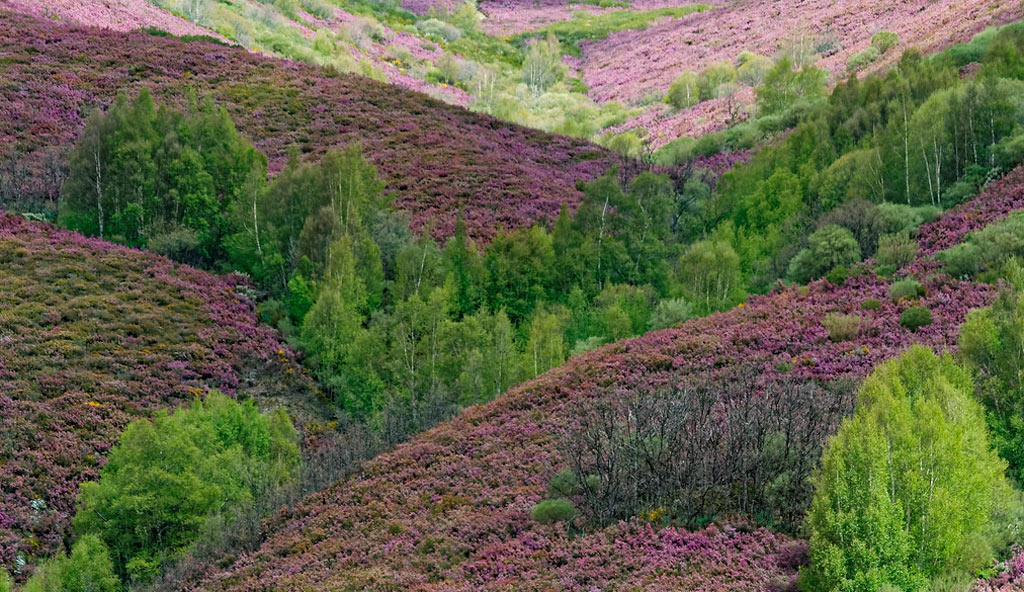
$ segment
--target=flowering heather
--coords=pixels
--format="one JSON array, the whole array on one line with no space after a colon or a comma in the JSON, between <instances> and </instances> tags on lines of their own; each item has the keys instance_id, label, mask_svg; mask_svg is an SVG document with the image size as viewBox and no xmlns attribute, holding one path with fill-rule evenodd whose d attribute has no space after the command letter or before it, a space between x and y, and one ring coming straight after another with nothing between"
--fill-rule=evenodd
<instances>
[{"instance_id":1,"label":"flowering heather","mask_svg":"<svg viewBox=\"0 0 1024 592\"><path fill-rule=\"evenodd\" d=\"M571 20L576 11L584 10L595 14L599 14L624 9L617 7L603 9L593 5L564 0L481 0L478 5L481 11L487 18L482 24L482 29L493 36L511 36L545 27L556 22ZM631 10L645 11L662 8L683 6L694 3L683 0L635 0L629 3ZM724 4L726 0L713 0L700 3L715 6Z\"/></svg>"},{"instance_id":2,"label":"flowering heather","mask_svg":"<svg viewBox=\"0 0 1024 592\"><path fill-rule=\"evenodd\" d=\"M1003 572L999 574L990 580L985 580L977 581L969 592L1015 592L1024 589L1024 550L1018 550L1018 552L1005 563Z\"/></svg>"},{"instance_id":3,"label":"flowering heather","mask_svg":"<svg viewBox=\"0 0 1024 592\"><path fill-rule=\"evenodd\" d=\"M360 141L396 199L397 207L411 211L413 227L422 229L433 219L435 236L450 234L460 208L474 237L487 239L501 226L513 228L556 216L563 202L574 206L583 198L575 183L600 175L618 160L612 153L588 143L524 128L438 102L425 96L353 75L342 75L316 67L255 55L243 50L204 42L187 42L138 32L125 34L92 29L64 27L42 20L0 11L0 57L5 63L5 87L0 96L0 159L17 155L31 175L45 169L35 160L44 158L44 148L73 144L84 125L83 116L93 106L108 104L119 91L135 94L141 85L151 88L159 102L182 106L188 85L209 94L228 110L240 131L270 158L272 172L281 169L291 148L297 148L306 159L315 159L327 150ZM46 187L46 178L32 178L25 186Z\"/></svg>"},{"instance_id":4,"label":"flowering heather","mask_svg":"<svg viewBox=\"0 0 1024 592\"><path fill-rule=\"evenodd\" d=\"M886 280L869 273L854 276L838 287L821 280L804 289L788 288L754 298L733 310L615 344L570 359L567 364L515 389L490 404L469 409L459 417L364 465L360 475L315 495L275 517L271 536L260 549L224 571L210 573L195 589L214 591L305 589L515 590L524 589L599 590L603 589L776 590L792 586L797 567L806 562L805 544L765 530L726 526L696 534L671 527L655 531L638 519L576 538L568 537L561 525L544 526L529 519L530 509L545 496L549 479L567 464L559 449L563 435L573 426L580 401L592 400L596 393L638 393L699 376L714 378L739 365L756 368L762 385L793 378L862 378L877 364L918 342L941 350L954 345L967 310L988 304L994 295L990 286L954 280L940 273L921 277L926 291L919 304L931 309L935 323L913 333L899 326L898 317L911 303L891 301ZM1014 171L1005 183L991 185L972 202L956 211L985 221L1024 207L1023 170ZM830 314L861 316L860 333L847 341L833 342L822 322ZM940 222L920 229L922 245L934 245L949 228ZM869 297L880 301L877 310L862 310L860 304Z\"/></svg>"},{"instance_id":5,"label":"flowering heather","mask_svg":"<svg viewBox=\"0 0 1024 592\"><path fill-rule=\"evenodd\" d=\"M156 27L175 35L203 35L218 36L204 28L156 7L146 0L0 0L0 7L60 22L107 28L119 31L126 31L147 27Z\"/></svg>"},{"instance_id":6,"label":"flowering heather","mask_svg":"<svg viewBox=\"0 0 1024 592\"><path fill-rule=\"evenodd\" d=\"M53 555L67 535L79 483L97 478L105 456L130 421L188 401L208 388L260 398L261 405L279 405L286 401L308 418L317 414L312 386L277 333L258 323L253 304L235 289L246 281L238 276L218 277L151 255L0 213L0 385L0 565L12 569L19 557L32 563L34 557Z\"/></svg>"},{"instance_id":7,"label":"flowering heather","mask_svg":"<svg viewBox=\"0 0 1024 592\"><path fill-rule=\"evenodd\" d=\"M596 101L636 101L652 91L663 91L685 70L699 71L718 61L733 61L744 50L771 57L795 32L806 31L815 36L832 36L838 43L838 51L820 62L820 66L838 75L845 75L846 61L851 55L868 47L873 34L880 30L896 33L900 39L899 47L874 65L879 68L899 56L903 48L916 47L927 53L966 39L987 26L1021 17L1019 4L984 0L957 2L950 0L913 0L906 2L878 2L874 0L840 0L832 2L738 0L710 11L676 19L644 31L622 31L600 42L584 44L584 80Z\"/></svg>"}]
</instances>

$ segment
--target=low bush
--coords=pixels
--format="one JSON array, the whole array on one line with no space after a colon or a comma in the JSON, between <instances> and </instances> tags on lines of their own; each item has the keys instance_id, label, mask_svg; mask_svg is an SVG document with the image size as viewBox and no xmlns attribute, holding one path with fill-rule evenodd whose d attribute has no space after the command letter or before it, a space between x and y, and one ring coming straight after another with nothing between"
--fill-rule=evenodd
<instances>
[{"instance_id":1,"label":"low bush","mask_svg":"<svg viewBox=\"0 0 1024 592\"><path fill-rule=\"evenodd\" d=\"M875 260L878 265L899 269L914 261L918 255L919 247L917 243L904 233L887 234L880 237L875 255Z\"/></svg>"},{"instance_id":2,"label":"low bush","mask_svg":"<svg viewBox=\"0 0 1024 592\"><path fill-rule=\"evenodd\" d=\"M915 331L921 328L932 324L933 320L931 311L927 308L920 306L915 306L907 309L901 313L899 320L899 324L910 331Z\"/></svg>"},{"instance_id":3,"label":"low bush","mask_svg":"<svg viewBox=\"0 0 1024 592\"><path fill-rule=\"evenodd\" d=\"M861 310L873 311L881 309L881 302L877 299L873 298L869 298L862 301L861 306Z\"/></svg>"},{"instance_id":4,"label":"low bush","mask_svg":"<svg viewBox=\"0 0 1024 592\"><path fill-rule=\"evenodd\" d=\"M685 298L676 298L672 299L666 299L659 301L651 315L648 325L649 330L657 330L672 327L696 317L696 315L690 303Z\"/></svg>"},{"instance_id":5,"label":"low bush","mask_svg":"<svg viewBox=\"0 0 1024 592\"><path fill-rule=\"evenodd\" d=\"M558 498L543 500L534 506L531 512L531 519L542 524L549 524L557 522L567 522L572 520L579 514L571 501L565 498Z\"/></svg>"},{"instance_id":6,"label":"low bush","mask_svg":"<svg viewBox=\"0 0 1024 592\"><path fill-rule=\"evenodd\" d=\"M891 299L895 302L903 300L913 300L924 295L924 287L917 281L909 278L893 283L890 287L889 294Z\"/></svg>"},{"instance_id":7,"label":"low bush","mask_svg":"<svg viewBox=\"0 0 1024 592\"><path fill-rule=\"evenodd\" d=\"M881 57L880 51L874 47L870 47L853 55L847 60L847 72L856 72L873 63Z\"/></svg>"},{"instance_id":8,"label":"low bush","mask_svg":"<svg viewBox=\"0 0 1024 592\"><path fill-rule=\"evenodd\" d=\"M856 315L842 315L833 313L828 315L823 319L822 324L828 332L830 339L834 342L838 342L847 341L855 338L859 335L861 327L861 318Z\"/></svg>"},{"instance_id":9,"label":"low bush","mask_svg":"<svg viewBox=\"0 0 1024 592\"><path fill-rule=\"evenodd\" d=\"M886 31L881 31L872 35L871 43L873 48L877 50L881 54L885 54L899 42L899 36L894 33Z\"/></svg>"},{"instance_id":10,"label":"low bush","mask_svg":"<svg viewBox=\"0 0 1024 592\"><path fill-rule=\"evenodd\" d=\"M1014 212L1001 222L991 224L969 236L965 242L937 254L936 258L944 264L945 271L955 277L972 277L988 270L995 270L1012 257L1024 255L1024 212Z\"/></svg>"},{"instance_id":11,"label":"low bush","mask_svg":"<svg viewBox=\"0 0 1024 592\"><path fill-rule=\"evenodd\" d=\"M114 574L113 565L106 546L97 536L85 535L76 541L69 556L61 553L41 564L23 588L21 592L116 592L121 590L121 583ZM5 574L0 572L0 592L7 590L13 591L13 586L5 588L4 581Z\"/></svg>"}]
</instances>

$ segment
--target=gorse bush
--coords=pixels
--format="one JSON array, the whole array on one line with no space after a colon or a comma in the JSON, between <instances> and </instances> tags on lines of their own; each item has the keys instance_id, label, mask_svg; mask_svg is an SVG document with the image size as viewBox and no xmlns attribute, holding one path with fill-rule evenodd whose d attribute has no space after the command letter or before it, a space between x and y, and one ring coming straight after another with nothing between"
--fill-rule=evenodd
<instances>
[{"instance_id":1,"label":"gorse bush","mask_svg":"<svg viewBox=\"0 0 1024 592\"><path fill-rule=\"evenodd\" d=\"M171 414L163 412L152 421L142 420L131 423L109 455L98 482L82 483L79 498L80 509L74 520L75 529L84 538L93 534L109 548L115 572L126 581L144 583L157 574L163 562L188 549L211 515L226 511L295 478L300 463L297 434L283 409L271 415L261 415L252 402L239 403L213 390L204 399Z\"/></svg>"},{"instance_id":2,"label":"gorse bush","mask_svg":"<svg viewBox=\"0 0 1024 592\"><path fill-rule=\"evenodd\" d=\"M885 54L899 42L899 36L894 33L886 31L881 31L874 34L871 39L871 46L877 50L881 54Z\"/></svg>"},{"instance_id":3,"label":"gorse bush","mask_svg":"<svg viewBox=\"0 0 1024 592\"><path fill-rule=\"evenodd\" d=\"M903 233L897 234L887 234L879 237L877 250L875 252L875 260L878 265L895 270L902 268L915 260L919 251L919 247L915 241Z\"/></svg>"},{"instance_id":4,"label":"gorse bush","mask_svg":"<svg viewBox=\"0 0 1024 592\"><path fill-rule=\"evenodd\" d=\"M972 398L973 386L969 373L956 365L951 356L937 356L930 350L918 345L899 358L879 366L860 388L855 416L844 421L836 436L829 441L820 470L814 474L814 497L805 523L810 536L810 567L803 573L802 586L813 592L852 590L921 590L940 575L961 574L968 577L992 560L993 550L989 545L992 528L1013 502L1004 474L1005 464L992 449L981 406Z\"/></svg>"}]
</instances>

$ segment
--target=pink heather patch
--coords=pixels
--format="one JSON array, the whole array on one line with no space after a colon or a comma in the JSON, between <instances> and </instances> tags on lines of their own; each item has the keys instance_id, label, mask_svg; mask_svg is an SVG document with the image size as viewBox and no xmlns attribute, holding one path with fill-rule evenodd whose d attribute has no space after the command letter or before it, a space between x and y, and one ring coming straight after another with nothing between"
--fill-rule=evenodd
<instances>
[{"instance_id":1,"label":"pink heather patch","mask_svg":"<svg viewBox=\"0 0 1024 592\"><path fill-rule=\"evenodd\" d=\"M0 7L62 22L113 29L123 31L147 27L155 27L179 36L192 35L204 35L219 36L206 29L158 8L145 0L0 0Z\"/></svg>"}]
</instances>

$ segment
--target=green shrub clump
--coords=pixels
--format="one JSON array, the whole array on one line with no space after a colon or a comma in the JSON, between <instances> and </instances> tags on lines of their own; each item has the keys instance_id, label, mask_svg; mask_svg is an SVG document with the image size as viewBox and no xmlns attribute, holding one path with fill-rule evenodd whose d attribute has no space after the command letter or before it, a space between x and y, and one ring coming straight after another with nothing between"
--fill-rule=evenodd
<instances>
[{"instance_id":1,"label":"green shrub clump","mask_svg":"<svg viewBox=\"0 0 1024 592\"><path fill-rule=\"evenodd\" d=\"M1003 542L1000 534L1017 504L1004 473L1006 464L991 447L982 407L974 400L971 375L947 355L940 357L926 347L916 346L901 357L879 366L861 387L854 416L845 420L825 451L821 467L813 479L815 494L805 522L810 536L810 567L801 574L802 589L822 592L861 590L926 590L935 579L962 581L964 590L976 571L990 564Z\"/></svg>"},{"instance_id":2,"label":"green shrub clump","mask_svg":"<svg viewBox=\"0 0 1024 592\"><path fill-rule=\"evenodd\" d=\"M871 43L873 48L877 50L881 54L885 54L899 42L899 36L894 33L886 31L881 31L872 35Z\"/></svg>"},{"instance_id":3,"label":"green shrub clump","mask_svg":"<svg viewBox=\"0 0 1024 592\"><path fill-rule=\"evenodd\" d=\"M896 282L890 286L889 294L892 300L897 303L903 300L913 300L924 295L924 288L919 282L913 279L905 279Z\"/></svg>"},{"instance_id":4,"label":"green shrub clump","mask_svg":"<svg viewBox=\"0 0 1024 592\"><path fill-rule=\"evenodd\" d=\"M996 269L1012 257L1024 255L1024 212L1015 212L1001 222L992 224L970 235L966 242L937 254L936 258L943 263L945 271L954 277L975 276L985 271Z\"/></svg>"},{"instance_id":5,"label":"green shrub clump","mask_svg":"<svg viewBox=\"0 0 1024 592\"><path fill-rule=\"evenodd\" d=\"M41 564L26 584L21 592L116 592L121 590L121 583L114 573L113 566L108 550L102 541L96 536L86 535L80 537L73 546L70 556L61 553ZM6 573L0 573L0 592L13 592L13 583L6 577Z\"/></svg>"},{"instance_id":6,"label":"green shrub clump","mask_svg":"<svg viewBox=\"0 0 1024 592\"><path fill-rule=\"evenodd\" d=\"M834 269L853 265L861 260L861 252L858 242L849 229L831 223L810 234L808 247L800 251L790 262L788 275L791 280L802 283L821 277Z\"/></svg>"},{"instance_id":7,"label":"green shrub clump","mask_svg":"<svg viewBox=\"0 0 1024 592\"><path fill-rule=\"evenodd\" d=\"M834 342L838 342L847 341L853 339L859 335L861 326L861 318L856 315L842 315L833 313L826 316L822 322L828 332L830 339Z\"/></svg>"},{"instance_id":8,"label":"green shrub clump","mask_svg":"<svg viewBox=\"0 0 1024 592\"><path fill-rule=\"evenodd\" d=\"M897 270L913 262L919 251L919 245L908 236L902 233L883 235L879 238L875 258L877 264L883 267Z\"/></svg>"},{"instance_id":9,"label":"green shrub clump","mask_svg":"<svg viewBox=\"0 0 1024 592\"><path fill-rule=\"evenodd\" d=\"M862 301L861 306L861 310L873 311L881 309L881 303L878 299L874 298L869 298Z\"/></svg>"},{"instance_id":10,"label":"green shrub clump","mask_svg":"<svg viewBox=\"0 0 1024 592\"><path fill-rule=\"evenodd\" d=\"M915 331L920 328L926 326L931 325L933 321L931 310L921 306L915 306L907 309L901 313L899 320L899 324L910 331Z\"/></svg>"},{"instance_id":11,"label":"green shrub clump","mask_svg":"<svg viewBox=\"0 0 1024 592\"><path fill-rule=\"evenodd\" d=\"M536 504L531 512L531 519L542 524L550 524L556 522L567 522L572 520L579 514L571 501L565 498L557 498L555 499L546 499Z\"/></svg>"},{"instance_id":12,"label":"green shrub clump","mask_svg":"<svg viewBox=\"0 0 1024 592\"><path fill-rule=\"evenodd\" d=\"M848 59L847 66L847 71L851 72L855 72L878 60L881 56L880 51L875 47L870 47L853 55Z\"/></svg>"},{"instance_id":13,"label":"green shrub clump","mask_svg":"<svg viewBox=\"0 0 1024 592\"><path fill-rule=\"evenodd\" d=\"M82 484L78 500L81 508L73 520L76 531L85 537L93 534L110 549L115 571L125 581L146 582L158 573L164 561L175 557L197 539L206 520L218 513L224 513L296 478L300 462L297 434L284 410L262 416L251 401L242 404L216 391L171 414L162 411L153 421L141 420L129 424L101 472L99 481Z\"/></svg>"}]
</instances>

